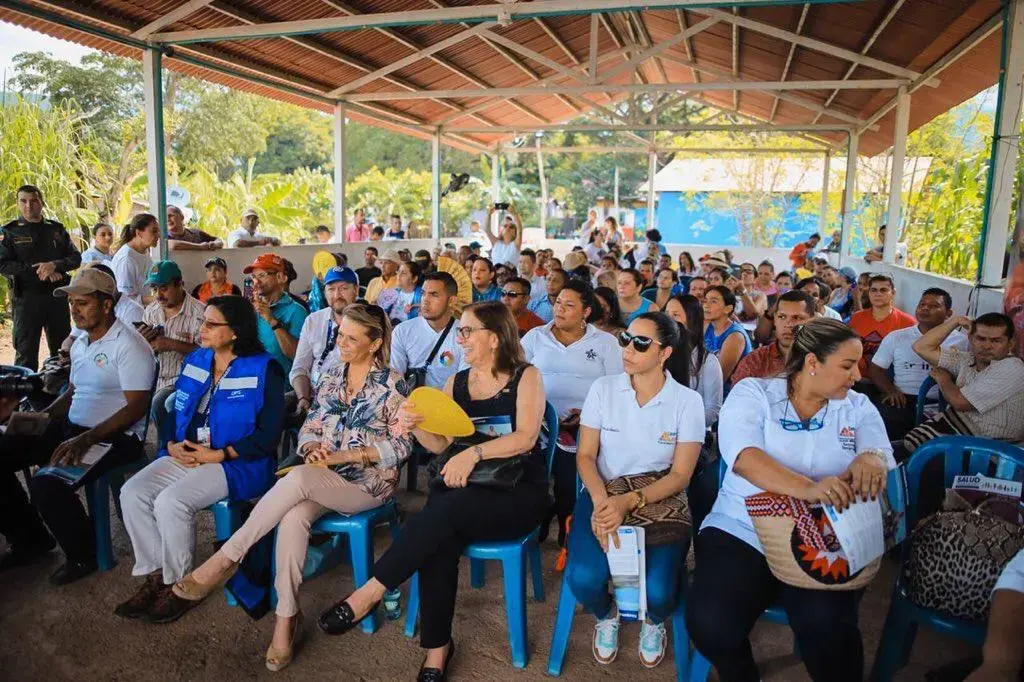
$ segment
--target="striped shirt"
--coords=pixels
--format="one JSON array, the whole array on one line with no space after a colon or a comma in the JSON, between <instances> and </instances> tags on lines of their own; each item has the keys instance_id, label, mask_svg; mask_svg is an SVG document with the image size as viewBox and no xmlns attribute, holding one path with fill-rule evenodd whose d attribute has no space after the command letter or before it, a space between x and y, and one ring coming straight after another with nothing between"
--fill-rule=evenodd
<instances>
[{"instance_id":1,"label":"striped shirt","mask_svg":"<svg viewBox=\"0 0 1024 682\"><path fill-rule=\"evenodd\" d=\"M1024 361L1013 355L991 363L983 370L978 370L972 353L947 346L941 350L939 366L955 375L957 387L974 408L974 411L959 413L976 435L989 438L1016 441L1024 440Z\"/></svg>"}]
</instances>

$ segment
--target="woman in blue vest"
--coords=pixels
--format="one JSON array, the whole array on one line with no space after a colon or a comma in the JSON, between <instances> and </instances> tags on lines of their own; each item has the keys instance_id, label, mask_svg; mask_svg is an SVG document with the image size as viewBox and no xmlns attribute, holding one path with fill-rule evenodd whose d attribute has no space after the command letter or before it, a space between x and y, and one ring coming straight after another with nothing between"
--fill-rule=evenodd
<instances>
[{"instance_id":1,"label":"woman in blue vest","mask_svg":"<svg viewBox=\"0 0 1024 682\"><path fill-rule=\"evenodd\" d=\"M174 586L176 595L195 603L205 598L234 573L243 557L255 543L276 528L275 553L276 622L272 641L266 653L266 667L278 672L292 661L296 641L303 630L298 598L311 525L329 510L351 515L377 507L392 497L398 481L399 469L412 450L408 429L398 429L399 412L408 390L403 376L389 367L391 325L380 306L353 304L345 308L337 343L340 361L330 367L317 382L312 406L299 434L298 449L307 463L291 470L256 505L246 522L209 560Z\"/></svg>"},{"instance_id":2,"label":"woman in blue vest","mask_svg":"<svg viewBox=\"0 0 1024 682\"><path fill-rule=\"evenodd\" d=\"M137 593L114 610L118 616L164 624L178 619L192 604L174 595L171 587L191 570L193 564L195 513L224 498L243 501L264 494L274 482L277 447L283 427L285 380L282 368L264 350L258 339L256 314L250 302L235 295L210 298L200 330L200 348L186 357L175 386L173 436L154 461L124 484L120 497L125 522L136 560L132 575L146 578Z\"/></svg>"},{"instance_id":3,"label":"woman in blue vest","mask_svg":"<svg viewBox=\"0 0 1024 682\"><path fill-rule=\"evenodd\" d=\"M704 295L703 306L706 325L704 339L706 349L718 357L722 370L723 380L727 382L741 359L751 352L752 346L750 339L745 330L734 318L737 302L735 295L727 286L711 286Z\"/></svg>"}]
</instances>

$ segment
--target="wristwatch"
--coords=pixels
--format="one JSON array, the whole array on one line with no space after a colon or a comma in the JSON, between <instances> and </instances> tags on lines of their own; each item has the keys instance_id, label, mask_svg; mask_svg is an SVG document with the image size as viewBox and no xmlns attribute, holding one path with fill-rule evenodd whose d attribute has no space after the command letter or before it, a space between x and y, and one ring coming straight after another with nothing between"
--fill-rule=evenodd
<instances>
[{"instance_id":1,"label":"wristwatch","mask_svg":"<svg viewBox=\"0 0 1024 682\"><path fill-rule=\"evenodd\" d=\"M637 490L633 493L636 498L636 505L634 511L642 509L647 503L644 495L642 491Z\"/></svg>"}]
</instances>

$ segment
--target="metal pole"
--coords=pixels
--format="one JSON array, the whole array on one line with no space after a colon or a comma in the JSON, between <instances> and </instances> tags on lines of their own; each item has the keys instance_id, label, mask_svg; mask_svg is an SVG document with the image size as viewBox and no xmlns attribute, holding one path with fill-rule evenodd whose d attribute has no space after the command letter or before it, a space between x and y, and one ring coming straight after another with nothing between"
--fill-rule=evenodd
<instances>
[{"instance_id":1,"label":"metal pole","mask_svg":"<svg viewBox=\"0 0 1024 682\"><path fill-rule=\"evenodd\" d=\"M655 200L654 179L657 169L657 154L652 146L648 154L648 186L647 209L647 230L655 229L656 224L655 217Z\"/></svg>"},{"instance_id":2,"label":"metal pole","mask_svg":"<svg viewBox=\"0 0 1024 682\"><path fill-rule=\"evenodd\" d=\"M540 227L542 231L542 239L547 239L546 225L547 219L546 215L548 206L548 191L544 165L543 153L539 145L539 139L536 153L541 194Z\"/></svg>"},{"instance_id":3,"label":"metal pole","mask_svg":"<svg viewBox=\"0 0 1024 682\"><path fill-rule=\"evenodd\" d=\"M829 200L828 194L829 190L830 168L830 163L831 155L829 151L824 152L822 187L819 220L819 232L824 240L827 223Z\"/></svg>"},{"instance_id":4,"label":"metal pole","mask_svg":"<svg viewBox=\"0 0 1024 682\"><path fill-rule=\"evenodd\" d=\"M144 107L145 120L149 207L161 226L159 249L160 259L168 259L168 244L166 220L167 208L164 134L162 75L162 53L154 48L143 51Z\"/></svg>"},{"instance_id":5,"label":"metal pole","mask_svg":"<svg viewBox=\"0 0 1024 682\"><path fill-rule=\"evenodd\" d=\"M334 105L333 136L334 147L333 151L334 169L334 193L333 197L334 205L334 235L336 242L341 243L345 242L345 222L346 218L345 189L347 178L345 147L346 124L345 119L345 105L339 102Z\"/></svg>"},{"instance_id":6,"label":"metal pole","mask_svg":"<svg viewBox=\"0 0 1024 682\"><path fill-rule=\"evenodd\" d=\"M851 132L848 139L848 148L842 212L841 233L840 265L846 265L850 257L850 251L854 213L858 164L859 135Z\"/></svg>"},{"instance_id":7,"label":"metal pole","mask_svg":"<svg viewBox=\"0 0 1024 682\"><path fill-rule=\"evenodd\" d=\"M498 144L492 157L491 197L492 203L500 201L500 162L501 148ZM499 216L496 210L491 219L491 225L489 226L492 231L496 231L499 223Z\"/></svg>"},{"instance_id":8,"label":"metal pole","mask_svg":"<svg viewBox=\"0 0 1024 682\"><path fill-rule=\"evenodd\" d=\"M1004 20L1002 42L1002 61L999 85L999 97L996 112L985 200L985 206L979 254L979 279L982 286L999 286L1002 282L1015 171L1018 152L1022 113L1024 106L1024 0L1010 0L1004 7Z\"/></svg>"},{"instance_id":9,"label":"metal pole","mask_svg":"<svg viewBox=\"0 0 1024 682\"><path fill-rule=\"evenodd\" d=\"M886 224L887 228L884 246L884 263L891 265L896 263L896 246L900 237L903 181L909 121L910 102L911 98L904 86L898 90L894 129L894 138Z\"/></svg>"},{"instance_id":10,"label":"metal pole","mask_svg":"<svg viewBox=\"0 0 1024 682\"><path fill-rule=\"evenodd\" d=\"M618 166L616 164L614 171L614 217L617 223L621 221L619 194L620 171Z\"/></svg>"},{"instance_id":11,"label":"metal pole","mask_svg":"<svg viewBox=\"0 0 1024 682\"><path fill-rule=\"evenodd\" d=\"M432 238L436 241L440 241L441 231L441 134L439 128L433 136L431 153L432 163L432 216L431 220L432 234Z\"/></svg>"}]
</instances>

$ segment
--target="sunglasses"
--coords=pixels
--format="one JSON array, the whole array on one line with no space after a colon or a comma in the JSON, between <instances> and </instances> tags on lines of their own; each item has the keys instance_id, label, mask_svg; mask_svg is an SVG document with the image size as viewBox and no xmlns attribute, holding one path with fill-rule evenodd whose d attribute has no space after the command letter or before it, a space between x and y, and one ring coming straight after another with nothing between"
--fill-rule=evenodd
<instances>
[{"instance_id":1,"label":"sunglasses","mask_svg":"<svg viewBox=\"0 0 1024 682\"><path fill-rule=\"evenodd\" d=\"M626 331L622 331L618 333L618 342L621 348L626 348L632 343L634 349L638 352L643 353L650 349L651 345L656 343L659 345L664 345L659 342L646 336L634 335Z\"/></svg>"},{"instance_id":2,"label":"sunglasses","mask_svg":"<svg viewBox=\"0 0 1024 682\"><path fill-rule=\"evenodd\" d=\"M527 294L508 290L504 290L506 291L502 291L501 296L504 298L515 298L525 296Z\"/></svg>"}]
</instances>

